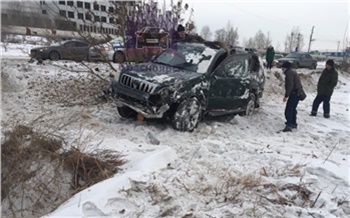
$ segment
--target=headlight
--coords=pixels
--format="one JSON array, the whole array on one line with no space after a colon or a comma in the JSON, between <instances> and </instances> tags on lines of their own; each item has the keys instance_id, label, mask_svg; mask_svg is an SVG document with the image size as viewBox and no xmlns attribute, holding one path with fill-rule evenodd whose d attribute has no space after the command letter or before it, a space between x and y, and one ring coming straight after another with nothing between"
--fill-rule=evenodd
<instances>
[{"instance_id":1,"label":"headlight","mask_svg":"<svg viewBox=\"0 0 350 218\"><path fill-rule=\"evenodd\" d=\"M111 46L107 46L109 47L106 47L102 50L106 51L110 51L113 50L113 47Z\"/></svg>"},{"instance_id":2,"label":"headlight","mask_svg":"<svg viewBox=\"0 0 350 218\"><path fill-rule=\"evenodd\" d=\"M48 49L49 48L43 48L39 49L39 52L42 52Z\"/></svg>"}]
</instances>

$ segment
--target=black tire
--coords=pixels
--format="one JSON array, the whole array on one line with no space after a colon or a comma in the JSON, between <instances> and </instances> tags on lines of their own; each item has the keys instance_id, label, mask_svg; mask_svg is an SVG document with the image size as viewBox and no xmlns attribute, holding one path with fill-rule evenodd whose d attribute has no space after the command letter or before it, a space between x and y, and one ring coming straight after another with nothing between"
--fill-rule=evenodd
<instances>
[{"instance_id":1,"label":"black tire","mask_svg":"<svg viewBox=\"0 0 350 218\"><path fill-rule=\"evenodd\" d=\"M246 107L245 111L242 113L239 114L245 116L249 116L253 115L255 109L256 99L255 94L251 93L249 96L249 100Z\"/></svg>"},{"instance_id":2,"label":"black tire","mask_svg":"<svg viewBox=\"0 0 350 218\"><path fill-rule=\"evenodd\" d=\"M117 110L120 116L120 117L125 118L136 118L138 113L132 109L126 106L121 106L123 107L117 107Z\"/></svg>"},{"instance_id":3,"label":"black tire","mask_svg":"<svg viewBox=\"0 0 350 218\"><path fill-rule=\"evenodd\" d=\"M314 71L317 67L317 64L315 64L317 63L313 64L312 69L314 69Z\"/></svg>"},{"instance_id":4,"label":"black tire","mask_svg":"<svg viewBox=\"0 0 350 218\"><path fill-rule=\"evenodd\" d=\"M256 99L255 100L255 108L259 108L260 106L260 99L259 95L255 95Z\"/></svg>"},{"instance_id":5,"label":"black tire","mask_svg":"<svg viewBox=\"0 0 350 218\"><path fill-rule=\"evenodd\" d=\"M293 68L296 69L300 68L299 67L299 63L297 62L293 64Z\"/></svg>"},{"instance_id":6,"label":"black tire","mask_svg":"<svg viewBox=\"0 0 350 218\"><path fill-rule=\"evenodd\" d=\"M118 51L113 55L113 62L116 63L124 63L126 60L125 54L123 53L124 52Z\"/></svg>"},{"instance_id":7,"label":"black tire","mask_svg":"<svg viewBox=\"0 0 350 218\"><path fill-rule=\"evenodd\" d=\"M173 128L180 131L186 131L191 132L197 127L202 115L202 106L201 106L199 101L195 98L190 98L181 102L177 108L177 109L173 116L172 120Z\"/></svg>"},{"instance_id":8,"label":"black tire","mask_svg":"<svg viewBox=\"0 0 350 218\"><path fill-rule=\"evenodd\" d=\"M60 56L58 52L56 51L52 51L49 53L49 57L52 61L56 61L60 59Z\"/></svg>"}]
</instances>

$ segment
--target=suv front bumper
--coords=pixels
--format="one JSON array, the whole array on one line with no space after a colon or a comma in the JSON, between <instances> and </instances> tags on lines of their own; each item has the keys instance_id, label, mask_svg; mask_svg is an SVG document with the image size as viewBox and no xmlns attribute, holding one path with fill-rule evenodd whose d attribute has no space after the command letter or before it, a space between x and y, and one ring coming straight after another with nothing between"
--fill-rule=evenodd
<instances>
[{"instance_id":1,"label":"suv front bumper","mask_svg":"<svg viewBox=\"0 0 350 218\"><path fill-rule=\"evenodd\" d=\"M118 86L115 99L118 106L126 106L134 110L139 113L143 116L147 118L162 118L165 112L169 110L170 106L166 103L158 106L152 104L150 100L150 94L137 91L122 86Z\"/></svg>"}]
</instances>

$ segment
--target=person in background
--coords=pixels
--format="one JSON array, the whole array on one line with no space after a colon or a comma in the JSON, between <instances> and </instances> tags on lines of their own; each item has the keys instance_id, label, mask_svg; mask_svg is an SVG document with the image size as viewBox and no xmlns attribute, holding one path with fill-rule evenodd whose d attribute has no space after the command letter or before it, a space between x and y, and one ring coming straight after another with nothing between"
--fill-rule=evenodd
<instances>
[{"instance_id":1,"label":"person in background","mask_svg":"<svg viewBox=\"0 0 350 218\"><path fill-rule=\"evenodd\" d=\"M283 102L287 102L285 110L286 125L284 129L281 131L286 132L292 132L292 129L296 129L297 127L297 111L296 109L299 102L299 97L298 99L297 93L298 89L302 88L302 85L299 76L296 71L294 71L291 67L291 63L289 62L285 62L282 66L282 70L285 75L285 94L283 100Z\"/></svg>"},{"instance_id":2,"label":"person in background","mask_svg":"<svg viewBox=\"0 0 350 218\"><path fill-rule=\"evenodd\" d=\"M103 91L103 95L99 97L105 100L106 100L110 97L112 97L113 98L116 93L117 85L117 81L115 80L115 76L113 74L109 74L109 80L110 78L109 85L108 89L104 90Z\"/></svg>"},{"instance_id":3,"label":"person in background","mask_svg":"<svg viewBox=\"0 0 350 218\"><path fill-rule=\"evenodd\" d=\"M316 116L318 108L321 102L323 102L323 116L326 118L330 118L330 100L338 81L338 74L334 67L334 61L330 59L326 63L326 67L323 71L319 79L317 86L317 95L313 101L312 110L310 115L312 116Z\"/></svg>"},{"instance_id":4,"label":"person in background","mask_svg":"<svg viewBox=\"0 0 350 218\"><path fill-rule=\"evenodd\" d=\"M267 69L271 69L272 68L272 64L274 60L275 56L275 52L273 46L270 45L267 49L266 54Z\"/></svg>"},{"instance_id":5,"label":"person in background","mask_svg":"<svg viewBox=\"0 0 350 218\"><path fill-rule=\"evenodd\" d=\"M172 43L170 44L174 44L178 42L201 42L206 41L203 38L196 34L191 34L191 35L186 33L185 28L183 25L179 24L177 28L177 29L176 33L175 31L172 37Z\"/></svg>"},{"instance_id":6,"label":"person in background","mask_svg":"<svg viewBox=\"0 0 350 218\"><path fill-rule=\"evenodd\" d=\"M188 36L188 35L185 31L185 27L183 25L179 24L177 28L177 30L172 36L172 44L174 44L180 41L181 41L185 40Z\"/></svg>"}]
</instances>

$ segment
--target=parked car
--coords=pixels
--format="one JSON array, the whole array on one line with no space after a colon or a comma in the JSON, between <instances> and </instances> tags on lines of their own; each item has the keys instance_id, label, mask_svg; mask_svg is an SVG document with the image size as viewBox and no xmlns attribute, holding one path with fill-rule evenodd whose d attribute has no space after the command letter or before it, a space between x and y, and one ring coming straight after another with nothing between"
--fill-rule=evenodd
<instances>
[{"instance_id":1,"label":"parked car","mask_svg":"<svg viewBox=\"0 0 350 218\"><path fill-rule=\"evenodd\" d=\"M291 62L293 68L305 68L316 69L317 65L317 60L310 55L310 54L302 52L292 52L294 53L289 53L286 57L278 59L278 67L280 67L282 66L284 62Z\"/></svg>"},{"instance_id":2,"label":"parked car","mask_svg":"<svg viewBox=\"0 0 350 218\"><path fill-rule=\"evenodd\" d=\"M36 60L42 59L40 60L50 59L54 61L61 59L83 60L86 60L88 56L88 53L90 46L89 44L81 41L75 40L64 40L66 41L62 41L54 43L49 46L43 47L39 47L31 49L30 54L31 58L38 59Z\"/></svg>"},{"instance_id":3,"label":"parked car","mask_svg":"<svg viewBox=\"0 0 350 218\"><path fill-rule=\"evenodd\" d=\"M349 61L347 61L343 59L335 59L334 62L334 67L337 69L348 69L350 65Z\"/></svg>"},{"instance_id":4,"label":"parked car","mask_svg":"<svg viewBox=\"0 0 350 218\"><path fill-rule=\"evenodd\" d=\"M173 129L183 131L193 131L204 115L216 115L235 114L250 115L254 112L254 108L259 107L259 100L263 94L265 79L265 74L261 58L254 54L247 52L230 54L231 48L223 48L214 42L193 43L189 42L180 42L167 49L155 58L152 62L137 64L131 67L122 69L118 81L116 95L117 109L121 117L129 118L141 115L146 118L168 118L172 120Z\"/></svg>"},{"instance_id":5,"label":"parked car","mask_svg":"<svg viewBox=\"0 0 350 218\"><path fill-rule=\"evenodd\" d=\"M272 66L278 66L279 61L277 60L284 57L283 54L275 54L274 61L273 59ZM263 65L266 67L267 66L266 55L264 55L263 58Z\"/></svg>"},{"instance_id":6,"label":"parked car","mask_svg":"<svg viewBox=\"0 0 350 218\"><path fill-rule=\"evenodd\" d=\"M131 62L135 62L140 63L150 61L153 56L159 54L169 47L169 33L158 27L149 27L147 26L136 32L134 36L128 38L125 43L125 50L120 50L115 52L114 62L118 63L122 63L126 61Z\"/></svg>"},{"instance_id":7,"label":"parked car","mask_svg":"<svg viewBox=\"0 0 350 218\"><path fill-rule=\"evenodd\" d=\"M106 43L94 46L91 46L89 50L89 55L88 57L90 61L112 61L116 62L116 57L115 57L117 52L125 52L124 41L122 37L118 37Z\"/></svg>"}]
</instances>

